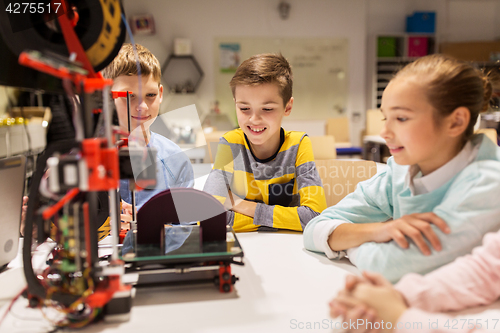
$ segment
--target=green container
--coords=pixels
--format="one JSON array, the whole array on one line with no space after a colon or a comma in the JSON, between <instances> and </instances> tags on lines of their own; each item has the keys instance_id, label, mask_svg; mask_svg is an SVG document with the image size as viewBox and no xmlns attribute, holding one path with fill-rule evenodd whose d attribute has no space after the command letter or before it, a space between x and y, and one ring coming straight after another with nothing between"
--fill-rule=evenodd
<instances>
[{"instance_id":1,"label":"green container","mask_svg":"<svg viewBox=\"0 0 500 333\"><path fill-rule=\"evenodd\" d=\"M377 56L380 57L396 57L396 49L397 51L396 38L394 37L378 37L377 52Z\"/></svg>"}]
</instances>

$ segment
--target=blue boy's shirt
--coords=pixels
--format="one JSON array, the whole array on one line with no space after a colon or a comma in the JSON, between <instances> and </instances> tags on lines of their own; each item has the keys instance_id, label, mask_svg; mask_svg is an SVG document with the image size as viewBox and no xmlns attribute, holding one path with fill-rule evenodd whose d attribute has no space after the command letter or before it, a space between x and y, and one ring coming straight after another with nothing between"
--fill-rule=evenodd
<instances>
[{"instance_id":1,"label":"blue boy's shirt","mask_svg":"<svg viewBox=\"0 0 500 333\"><path fill-rule=\"evenodd\" d=\"M156 164L156 170L157 184L155 188L150 190L146 189L136 192L136 206L138 211L151 197L160 192L170 188L183 187L193 187L194 183L194 173L189 159L185 153L172 141L152 131L148 147L153 147L157 149ZM131 194L129 188L128 180L120 180L120 196L126 202L131 203ZM128 232L123 242L122 254L128 253L133 247L132 232ZM182 235L177 238L178 248L182 245L188 235Z\"/></svg>"},{"instance_id":2,"label":"blue boy's shirt","mask_svg":"<svg viewBox=\"0 0 500 333\"><path fill-rule=\"evenodd\" d=\"M170 188L183 187L193 187L194 183L194 173L189 159L185 153L175 143L159 134L151 132L150 142L147 147L153 147L157 149L156 166L157 170L156 174L157 180L157 184L155 188L151 190L146 189L136 192L136 206L139 210L145 202L158 193ZM131 194L129 188L128 180L120 180L120 196L126 202L131 203Z\"/></svg>"},{"instance_id":3,"label":"blue boy's shirt","mask_svg":"<svg viewBox=\"0 0 500 333\"><path fill-rule=\"evenodd\" d=\"M408 249L402 249L393 241L382 243L369 242L361 245L357 250L355 263L359 269L379 272L394 283L407 273L412 272L424 274L452 261L457 257L470 253L473 248L481 244L482 237L488 232L500 230L500 206L498 202L500 195L500 149L483 135L472 138L472 145L481 145L474 161L449 181L435 190L425 194L413 196L405 181L409 166L399 166L390 158L385 171L366 181L359 184L355 191L336 205L327 209L319 216L311 220L304 231L304 245L309 250L321 252L314 244L314 228L319 222L335 219L359 223L384 222L391 218L395 219L414 213L433 212L444 220L451 229L451 234L443 234L436 226L431 226L439 237L443 248L439 251L432 251L432 255L424 256L413 242Z\"/></svg>"}]
</instances>

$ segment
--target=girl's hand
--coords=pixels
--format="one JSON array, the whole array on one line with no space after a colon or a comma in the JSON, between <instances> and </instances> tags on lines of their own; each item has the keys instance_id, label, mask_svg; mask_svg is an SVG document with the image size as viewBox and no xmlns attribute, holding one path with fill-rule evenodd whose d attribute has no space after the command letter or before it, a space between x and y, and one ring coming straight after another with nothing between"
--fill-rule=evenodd
<instances>
[{"instance_id":1,"label":"girl's hand","mask_svg":"<svg viewBox=\"0 0 500 333\"><path fill-rule=\"evenodd\" d=\"M363 272L363 276L351 275L347 275L345 282L345 289L340 291L338 295L341 296L346 296L351 295L356 288L359 284L370 284L376 286L391 286L390 282L381 276L377 274L367 272ZM336 317L344 314L353 306L348 303L343 304L334 300L330 304L331 316Z\"/></svg>"},{"instance_id":2,"label":"girl's hand","mask_svg":"<svg viewBox=\"0 0 500 333\"><path fill-rule=\"evenodd\" d=\"M363 323L363 325L355 325L355 330L350 329L350 332L355 332L372 333L378 331L375 326L386 332L391 331L387 327L395 328L399 317L406 311L407 305L403 297L398 291L393 288L392 284L380 275L375 273L364 272L362 278L351 279L351 281L346 281L346 286L354 288L350 291L342 290L330 304L330 312L333 317L342 315L344 321L350 322ZM367 321L373 323L367 325ZM353 285L352 282L358 282ZM375 325L376 321L380 323ZM386 325L390 323L393 325ZM364 322L358 321L358 319Z\"/></svg>"},{"instance_id":3,"label":"girl's hand","mask_svg":"<svg viewBox=\"0 0 500 333\"><path fill-rule=\"evenodd\" d=\"M410 237L424 255L430 255L431 251L424 238L424 236L435 250L440 251L442 247L438 237L431 226L433 224L439 228L442 232L447 234L451 232L445 221L432 212L425 213L417 213L404 216L396 220L382 223L373 236L373 241L378 242L385 242L393 240L402 248L408 248L409 244L406 237Z\"/></svg>"},{"instance_id":4,"label":"girl's hand","mask_svg":"<svg viewBox=\"0 0 500 333\"><path fill-rule=\"evenodd\" d=\"M330 313L333 318L340 316L342 316L342 324L346 327L345 332L356 333L375 333L380 332L380 324L376 325L374 324L379 321L374 310L368 307L362 302L346 294L342 298L343 303L336 298L330 302ZM349 302L349 306L346 306L345 302ZM374 328L379 326L379 329Z\"/></svg>"},{"instance_id":5,"label":"girl's hand","mask_svg":"<svg viewBox=\"0 0 500 333\"><path fill-rule=\"evenodd\" d=\"M370 280L371 284L365 283L358 284L352 293L353 297L361 301L371 308L376 311L378 319L384 321L385 323L390 322L392 323L392 328L396 327L397 321L406 310L408 307L404 298L392 285L392 284L379 274L364 271L363 276Z\"/></svg>"}]
</instances>

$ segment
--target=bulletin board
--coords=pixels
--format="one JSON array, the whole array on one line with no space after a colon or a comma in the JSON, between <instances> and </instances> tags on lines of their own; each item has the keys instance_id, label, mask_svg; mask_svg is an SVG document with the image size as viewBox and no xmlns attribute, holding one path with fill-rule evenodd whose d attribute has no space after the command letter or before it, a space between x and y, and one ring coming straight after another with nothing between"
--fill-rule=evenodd
<instances>
[{"instance_id":1,"label":"bulletin board","mask_svg":"<svg viewBox=\"0 0 500 333\"><path fill-rule=\"evenodd\" d=\"M237 66L241 62L253 55L261 53L281 53L291 63L293 74L293 91L294 103L291 115L286 119L293 120L320 120L335 117L344 112L346 107L348 86L347 78L348 62L348 40L339 38L277 38L255 37L221 37L214 40L214 67L215 93L221 112L228 114L236 125L235 108L229 83Z\"/></svg>"}]
</instances>

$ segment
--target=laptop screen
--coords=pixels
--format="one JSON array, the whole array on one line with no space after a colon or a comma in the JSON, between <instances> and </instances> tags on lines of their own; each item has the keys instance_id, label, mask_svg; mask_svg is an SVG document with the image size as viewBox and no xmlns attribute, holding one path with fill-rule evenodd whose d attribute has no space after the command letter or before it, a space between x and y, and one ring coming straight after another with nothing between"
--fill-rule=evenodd
<instances>
[{"instance_id":1,"label":"laptop screen","mask_svg":"<svg viewBox=\"0 0 500 333\"><path fill-rule=\"evenodd\" d=\"M17 156L15 157L0 159L0 202L2 205L2 212L0 215L0 225L1 229L0 236L0 267L4 266L17 256L18 249L18 245L20 234L20 226L25 178L25 166L26 158L23 156Z\"/></svg>"}]
</instances>

